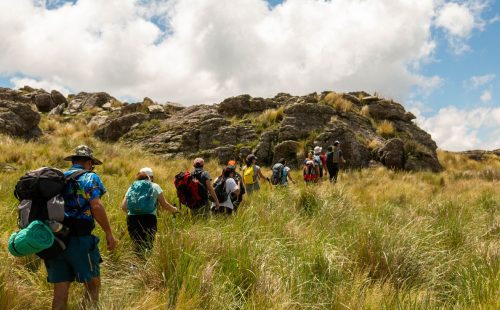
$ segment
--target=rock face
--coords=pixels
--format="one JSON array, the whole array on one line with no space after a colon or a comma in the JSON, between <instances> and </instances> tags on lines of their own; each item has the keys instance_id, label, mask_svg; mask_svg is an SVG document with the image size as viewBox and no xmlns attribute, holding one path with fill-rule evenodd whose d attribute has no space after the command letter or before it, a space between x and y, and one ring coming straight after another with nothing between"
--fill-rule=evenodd
<instances>
[{"instance_id":1,"label":"rock face","mask_svg":"<svg viewBox=\"0 0 500 310\"><path fill-rule=\"evenodd\" d=\"M115 98L104 92L90 93L85 92L81 92L76 95L70 95L69 100L68 106L63 112L63 114L68 115L72 115L77 114L83 111L87 111L95 108L106 109L106 107L109 111L112 107L121 107L122 103Z\"/></svg>"},{"instance_id":2,"label":"rock face","mask_svg":"<svg viewBox=\"0 0 500 310\"><path fill-rule=\"evenodd\" d=\"M241 160L252 151L259 159L261 165L271 165L281 158L285 158L291 166L299 166L305 153L317 146L322 146L324 151L336 141L340 141L347 167L360 168L375 166L379 163L393 169L441 171L441 167L437 159L436 144L427 133L416 126L412 121L413 115L405 111L402 105L362 92L339 94L335 96L353 105L341 110L333 103L323 101L329 92L318 94L314 93L302 97L281 93L272 98L256 98L246 95L229 98L216 105L200 105L177 110L170 110L164 106L159 106L146 98L143 103L123 106L120 110L120 115L103 120L102 116L95 117L94 122L106 122L96 132L97 136L105 140L115 141L120 138L128 143L138 143L152 152L168 158L177 157L216 157L222 165L230 159ZM395 129L396 138L386 139L377 133L376 124L384 120L390 121ZM368 115L362 112L368 106ZM137 119L137 113L142 113L140 119Z\"/></svg>"},{"instance_id":3,"label":"rock face","mask_svg":"<svg viewBox=\"0 0 500 310\"><path fill-rule=\"evenodd\" d=\"M0 99L0 133L27 139L33 139L39 137L42 133L38 125L40 120L40 116L38 112L34 111L31 105L27 103L11 101Z\"/></svg>"},{"instance_id":4,"label":"rock face","mask_svg":"<svg viewBox=\"0 0 500 310\"><path fill-rule=\"evenodd\" d=\"M378 154L380 161L387 167L400 170L404 168L405 166L404 144L403 141L397 138L389 140L383 147L379 149Z\"/></svg>"},{"instance_id":5,"label":"rock face","mask_svg":"<svg viewBox=\"0 0 500 310\"><path fill-rule=\"evenodd\" d=\"M116 141L122 136L126 133L130 131L131 128L140 124L148 119L148 115L141 113L134 113L123 116L114 119L108 123L106 123L100 127L95 131L95 135L100 138L104 140L112 141Z\"/></svg>"}]
</instances>

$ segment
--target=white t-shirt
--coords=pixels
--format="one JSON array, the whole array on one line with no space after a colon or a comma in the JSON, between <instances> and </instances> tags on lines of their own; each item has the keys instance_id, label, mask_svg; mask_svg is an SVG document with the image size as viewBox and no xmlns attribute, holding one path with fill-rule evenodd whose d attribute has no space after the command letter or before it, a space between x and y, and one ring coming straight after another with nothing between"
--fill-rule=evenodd
<instances>
[{"instance_id":1,"label":"white t-shirt","mask_svg":"<svg viewBox=\"0 0 500 310\"><path fill-rule=\"evenodd\" d=\"M287 166L285 166L284 169L284 174L283 178L285 178L284 183L284 185L287 185L288 183L288 176L290 172L291 168Z\"/></svg>"},{"instance_id":2,"label":"white t-shirt","mask_svg":"<svg viewBox=\"0 0 500 310\"><path fill-rule=\"evenodd\" d=\"M221 203L220 204L221 207L226 207L232 209L234 209L230 196L230 194L236 191L238 187L237 186L236 181L232 178L228 178L226 181L225 185L226 189L226 192L228 196L227 200L225 202ZM212 208L215 208L215 203L212 202ZM216 182L218 178L214 181Z\"/></svg>"}]
</instances>

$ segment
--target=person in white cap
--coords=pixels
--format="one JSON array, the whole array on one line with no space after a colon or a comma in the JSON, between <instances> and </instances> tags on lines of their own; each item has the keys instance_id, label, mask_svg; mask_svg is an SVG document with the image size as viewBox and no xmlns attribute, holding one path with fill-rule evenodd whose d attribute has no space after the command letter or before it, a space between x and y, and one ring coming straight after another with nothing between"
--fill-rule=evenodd
<instances>
[{"instance_id":1,"label":"person in white cap","mask_svg":"<svg viewBox=\"0 0 500 310\"><path fill-rule=\"evenodd\" d=\"M153 170L148 167L143 167L138 173L135 180L128 190L122 202L122 210L127 212L127 225L129 234L134 243L135 249L137 253L141 254L148 250L152 249L157 229L157 208L158 204L165 210L174 213L178 212L177 208L168 203L164 197L162 188L158 184L154 182L154 177Z\"/></svg>"},{"instance_id":2,"label":"person in white cap","mask_svg":"<svg viewBox=\"0 0 500 310\"><path fill-rule=\"evenodd\" d=\"M315 162L318 166L319 170L319 179L322 180L323 178L323 170L324 166L321 152L323 147L317 146L314 148L314 156L313 158Z\"/></svg>"}]
</instances>

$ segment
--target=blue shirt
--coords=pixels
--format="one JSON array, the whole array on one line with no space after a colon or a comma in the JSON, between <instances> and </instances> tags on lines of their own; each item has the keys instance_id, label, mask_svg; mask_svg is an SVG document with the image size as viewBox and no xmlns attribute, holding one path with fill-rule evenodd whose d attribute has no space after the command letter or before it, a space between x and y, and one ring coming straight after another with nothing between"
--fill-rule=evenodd
<instances>
[{"instance_id":1,"label":"blue shirt","mask_svg":"<svg viewBox=\"0 0 500 310\"><path fill-rule=\"evenodd\" d=\"M98 175L92 172L86 172L77 178L78 188L75 195L71 184L75 182L70 182L66 187L63 195L65 202L65 218L78 219L83 219L91 221L95 221L91 212L90 201L94 199L99 198L106 193L106 190ZM82 170L83 166L75 164L63 174L67 177L78 170Z\"/></svg>"}]
</instances>

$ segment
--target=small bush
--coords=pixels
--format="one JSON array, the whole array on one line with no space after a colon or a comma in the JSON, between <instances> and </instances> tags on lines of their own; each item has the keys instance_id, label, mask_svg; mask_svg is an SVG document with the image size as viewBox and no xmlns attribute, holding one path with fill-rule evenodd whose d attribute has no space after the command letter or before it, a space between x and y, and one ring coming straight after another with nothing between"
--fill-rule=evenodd
<instances>
[{"instance_id":1,"label":"small bush","mask_svg":"<svg viewBox=\"0 0 500 310\"><path fill-rule=\"evenodd\" d=\"M380 123L377 126L376 132L385 138L393 137L395 133L395 130L393 125L392 122L385 120Z\"/></svg>"}]
</instances>

